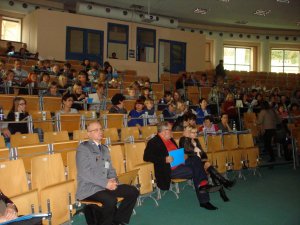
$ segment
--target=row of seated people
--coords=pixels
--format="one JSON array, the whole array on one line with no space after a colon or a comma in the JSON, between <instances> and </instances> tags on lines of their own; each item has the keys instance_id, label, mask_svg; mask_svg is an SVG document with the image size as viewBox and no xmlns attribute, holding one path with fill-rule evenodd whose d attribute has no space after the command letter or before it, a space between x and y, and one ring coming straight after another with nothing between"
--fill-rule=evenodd
<instances>
[{"instance_id":1,"label":"row of seated people","mask_svg":"<svg viewBox=\"0 0 300 225\"><path fill-rule=\"evenodd\" d=\"M174 123L174 130L183 130L183 121L187 121L187 118L192 116L198 125L203 125L204 117L208 115L212 115L207 103L206 99L200 99L199 106L196 110L190 109L187 104L181 101L176 102L171 99L168 103L165 97L166 104L158 103L158 109L162 110L163 119L168 121ZM153 125L157 124L158 118L154 106L153 100L149 99L145 100L141 98L135 101L134 107L128 114L129 119L128 126L136 126ZM67 93L62 98L62 109L58 112L63 113L78 113L78 109L82 109L83 105L73 101L77 99L72 95ZM14 100L13 107L7 117L8 120L13 121L15 120L15 112L24 113L24 118L19 119L21 120L27 117L29 113L26 113L26 100L23 98L15 98ZM109 109L108 113L118 113L127 114L127 111L124 107L125 96L121 94L116 94L111 101L113 106ZM228 105L231 104L230 108L223 106L222 113L228 114L229 120L236 121L238 116L234 101L231 94L228 94ZM283 119L288 119L288 115L283 104L279 104L278 112ZM299 108L294 103L292 108L291 106L290 116L295 117L299 114ZM99 111L104 107L95 103L95 105L91 105L90 110L94 110ZM236 129L240 127L238 122L235 123ZM144 117L147 116L147 122L145 125ZM293 118L294 122L299 118ZM234 114L231 112L234 111Z\"/></svg>"},{"instance_id":2,"label":"row of seated people","mask_svg":"<svg viewBox=\"0 0 300 225\"><path fill-rule=\"evenodd\" d=\"M215 179L216 177L216 182L222 182L220 183L224 185L224 187L230 187L234 184L229 181L225 179L216 171L214 169L211 165L207 165L207 171L210 171L212 177L213 175ZM100 140L92 137L94 137L91 133L103 132L101 130L100 132L101 126L98 130L97 132L94 126L96 124L93 124L88 127L89 137L90 138L95 141L96 140ZM216 208L204 199L201 200L201 196L200 197L198 196L200 199L200 206L205 208L208 209L216 209ZM205 186L204 182L200 183L202 184L196 183L195 182L196 192L198 192L198 187L200 184L200 186L200 191L205 189L205 188L201 186ZM222 197L224 201L228 201L228 199L223 189L220 191L221 197ZM186 135L188 130L190 131L191 135L194 135L195 127L194 128L186 130ZM190 137L186 136L180 141L181 142L185 143L189 138ZM159 129L160 131L159 130L160 135L165 135L163 134L167 131ZM81 148L87 151L87 146L84 146L88 144L84 144ZM197 146L197 149L195 146L195 154L198 152L199 154L199 146ZM168 123L164 123L165 128L166 127L170 127ZM150 149L154 146L151 147L151 144L148 145L146 149ZM76 194L80 193L82 187L80 185L80 190ZM164 188L160 182L159 187ZM187 151L194 152L192 148L191 149ZM189 157L194 157L191 155L191 153ZM121 211L122 207L118 209ZM202 193L199 194L202 195L204 194ZM205 160L205 157L202 159ZM149 151L147 154L149 155ZM82 171L80 171L81 175ZM81 169L82 167L78 168ZM101 147L104 148L104 146ZM205 163L208 164L208 162ZM204 195L206 195L205 192ZM99 126L101 125L96 125ZM82 195L77 195L80 196Z\"/></svg>"}]
</instances>

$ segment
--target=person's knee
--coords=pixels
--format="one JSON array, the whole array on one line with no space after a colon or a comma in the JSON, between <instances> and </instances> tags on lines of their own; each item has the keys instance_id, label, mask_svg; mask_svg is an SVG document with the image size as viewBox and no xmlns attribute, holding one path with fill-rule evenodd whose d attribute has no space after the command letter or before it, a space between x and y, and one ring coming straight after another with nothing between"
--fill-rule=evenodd
<instances>
[{"instance_id":1,"label":"person's knee","mask_svg":"<svg viewBox=\"0 0 300 225\"><path fill-rule=\"evenodd\" d=\"M117 203L117 199L115 198L110 198L110 199L103 202L103 208L105 211L114 212L116 208Z\"/></svg>"}]
</instances>

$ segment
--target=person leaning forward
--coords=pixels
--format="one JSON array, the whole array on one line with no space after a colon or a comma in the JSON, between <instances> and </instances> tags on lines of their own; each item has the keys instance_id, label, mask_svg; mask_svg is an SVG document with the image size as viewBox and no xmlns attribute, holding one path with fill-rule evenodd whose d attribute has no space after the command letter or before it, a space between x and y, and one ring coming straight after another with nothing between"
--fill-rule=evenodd
<instances>
[{"instance_id":1,"label":"person leaning forward","mask_svg":"<svg viewBox=\"0 0 300 225\"><path fill-rule=\"evenodd\" d=\"M207 176L202 163L201 159L199 157L195 157L193 161L191 160L185 161L185 164L180 165L175 168L171 168L170 164L174 159L167 153L178 148L176 143L172 137L172 128L170 122L165 121L158 124L158 134L154 137L148 141L144 154L144 161L154 163L155 174L157 182L158 187L162 190L169 190L170 187L171 179L177 179L175 178L186 179L193 179L194 184L197 197L201 207L210 210L214 210L218 209L209 202L209 196L208 192L217 191L221 186L210 186L208 183Z\"/></svg>"},{"instance_id":2,"label":"person leaning forward","mask_svg":"<svg viewBox=\"0 0 300 225\"><path fill-rule=\"evenodd\" d=\"M103 137L103 130L101 126L98 122L92 122L87 128L89 140L82 143L78 147L76 155L77 173L77 191L76 198L81 200L101 202L103 205L101 209L102 216L101 221L97 223L103 225L122 224L129 223L131 215L139 194L138 190L133 186L122 184L118 184L116 172L112 165L108 147L100 143ZM117 206L117 197L122 197L123 199L118 208Z\"/></svg>"}]
</instances>

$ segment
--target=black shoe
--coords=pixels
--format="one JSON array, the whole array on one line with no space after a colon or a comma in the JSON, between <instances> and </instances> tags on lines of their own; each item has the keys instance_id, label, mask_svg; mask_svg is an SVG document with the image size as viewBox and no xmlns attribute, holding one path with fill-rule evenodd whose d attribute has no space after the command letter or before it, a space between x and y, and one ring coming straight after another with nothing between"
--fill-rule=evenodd
<instances>
[{"instance_id":1,"label":"black shoe","mask_svg":"<svg viewBox=\"0 0 300 225\"><path fill-rule=\"evenodd\" d=\"M205 203L200 203L200 207L202 207L208 210L214 210L218 209L218 208L214 206L209 202Z\"/></svg>"},{"instance_id":2,"label":"black shoe","mask_svg":"<svg viewBox=\"0 0 300 225\"><path fill-rule=\"evenodd\" d=\"M211 185L207 184L208 185L200 186L198 190L199 190L200 193L206 192L210 192L210 193L219 191L222 187L221 185L213 185L215 186Z\"/></svg>"},{"instance_id":3,"label":"black shoe","mask_svg":"<svg viewBox=\"0 0 300 225\"><path fill-rule=\"evenodd\" d=\"M219 192L220 194L220 196L224 202L226 202L230 201L225 192L224 188L221 188Z\"/></svg>"}]
</instances>

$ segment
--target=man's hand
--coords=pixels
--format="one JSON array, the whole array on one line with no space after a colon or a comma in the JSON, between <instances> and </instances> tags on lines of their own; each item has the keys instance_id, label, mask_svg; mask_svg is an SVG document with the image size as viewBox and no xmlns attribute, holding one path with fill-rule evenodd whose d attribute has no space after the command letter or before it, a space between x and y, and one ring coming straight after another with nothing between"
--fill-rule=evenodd
<instances>
[{"instance_id":1,"label":"man's hand","mask_svg":"<svg viewBox=\"0 0 300 225\"><path fill-rule=\"evenodd\" d=\"M117 179L111 178L113 179L109 179L107 184L106 189L111 190L116 190L118 184L116 180Z\"/></svg>"},{"instance_id":2,"label":"man's hand","mask_svg":"<svg viewBox=\"0 0 300 225\"><path fill-rule=\"evenodd\" d=\"M172 160L174 160L172 156L167 156L166 159L166 163L170 163L174 161Z\"/></svg>"}]
</instances>

